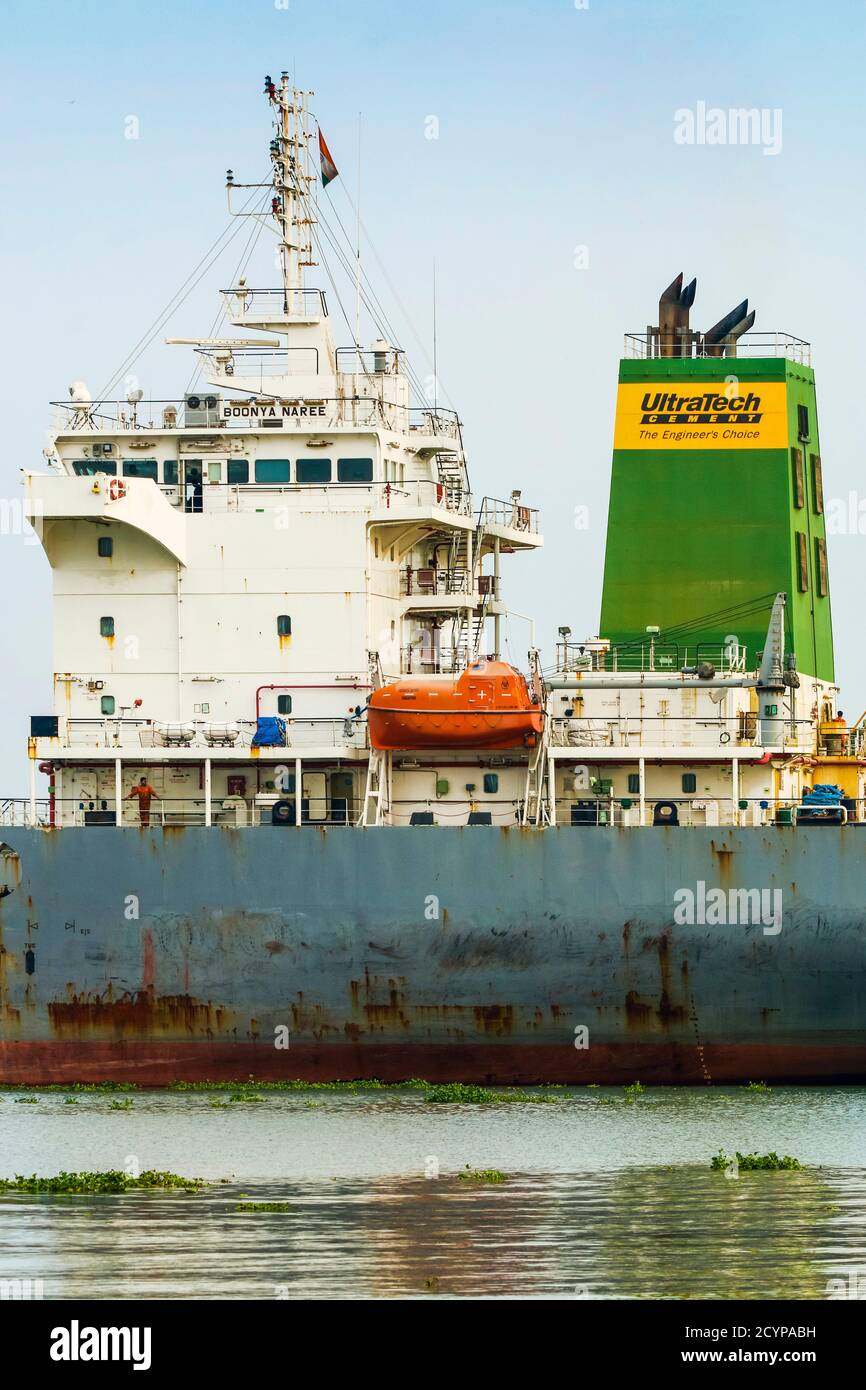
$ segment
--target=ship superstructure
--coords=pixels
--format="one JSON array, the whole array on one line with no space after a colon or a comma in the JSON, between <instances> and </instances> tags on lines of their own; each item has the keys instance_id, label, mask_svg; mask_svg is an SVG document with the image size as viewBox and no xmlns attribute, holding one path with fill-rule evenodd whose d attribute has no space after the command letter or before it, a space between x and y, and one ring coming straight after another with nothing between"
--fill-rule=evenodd
<instances>
[{"instance_id":1,"label":"ship superstructure","mask_svg":"<svg viewBox=\"0 0 866 1390\"><path fill-rule=\"evenodd\" d=\"M236 284L222 294L228 321L244 335L192 340L207 384L177 401L92 403L79 386L55 438L52 473L27 476L29 507L55 577L55 708L47 723L35 723L34 763L51 764L53 824L139 823L127 794L145 774L157 793L153 814L160 824L269 823L275 801L289 799L299 824L353 824L364 820L367 773L366 698L377 683L404 674L447 677L481 655L498 655L503 615L499 557L541 545L537 514L514 492L508 500L472 498L458 417L451 410L413 400L401 350L380 338L368 349L335 347L325 291L305 286L316 223L306 99L285 77L265 87L274 115L269 221L276 229L282 283L274 290ZM276 742L254 741L262 718L280 720ZM458 821L468 799L462 785L446 801ZM411 792L392 807L396 821L411 819ZM230 197L247 194L229 170Z\"/></svg>"}]
</instances>

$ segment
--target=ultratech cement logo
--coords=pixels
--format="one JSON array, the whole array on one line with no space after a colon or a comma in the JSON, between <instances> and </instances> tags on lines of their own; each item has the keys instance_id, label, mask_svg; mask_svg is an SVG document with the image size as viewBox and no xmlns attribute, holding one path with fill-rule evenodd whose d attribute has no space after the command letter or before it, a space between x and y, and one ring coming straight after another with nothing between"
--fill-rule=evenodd
<instances>
[{"instance_id":1,"label":"ultratech cement logo","mask_svg":"<svg viewBox=\"0 0 866 1390\"><path fill-rule=\"evenodd\" d=\"M785 381L737 382L673 381L665 380L653 385L645 380L621 382L618 389L614 449L635 451L695 449L699 450L755 448L768 449L786 449L788 444L787 391Z\"/></svg>"},{"instance_id":2,"label":"ultratech cement logo","mask_svg":"<svg viewBox=\"0 0 866 1390\"><path fill-rule=\"evenodd\" d=\"M685 397L672 393L647 392L643 398L641 424L758 424L762 421L761 398L751 392L746 396L737 396L730 398L710 391L701 395Z\"/></svg>"}]
</instances>

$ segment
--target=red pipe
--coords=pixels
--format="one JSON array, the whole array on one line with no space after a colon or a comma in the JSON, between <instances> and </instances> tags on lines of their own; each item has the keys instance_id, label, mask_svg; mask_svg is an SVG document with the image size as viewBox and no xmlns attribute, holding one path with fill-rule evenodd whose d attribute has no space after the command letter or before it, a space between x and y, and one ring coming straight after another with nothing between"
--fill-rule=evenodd
<instances>
[{"instance_id":1,"label":"red pipe","mask_svg":"<svg viewBox=\"0 0 866 1390\"><path fill-rule=\"evenodd\" d=\"M356 682L346 684L342 683L308 684L268 684L258 687L256 691L256 718L260 718L260 695L263 690L329 689L351 689L355 690L372 688L369 684Z\"/></svg>"}]
</instances>

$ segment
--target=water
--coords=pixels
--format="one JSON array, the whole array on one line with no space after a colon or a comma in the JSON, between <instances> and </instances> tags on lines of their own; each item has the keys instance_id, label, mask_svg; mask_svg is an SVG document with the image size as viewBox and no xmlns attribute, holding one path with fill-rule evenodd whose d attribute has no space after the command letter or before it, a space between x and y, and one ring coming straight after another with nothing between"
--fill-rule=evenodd
<instances>
[{"instance_id":1,"label":"water","mask_svg":"<svg viewBox=\"0 0 866 1390\"><path fill-rule=\"evenodd\" d=\"M181 1192L90 1196L0 1196L0 1278L42 1279L45 1298L350 1298L354 1297L825 1298L832 1278L866 1297L866 1088L781 1089L766 1095L725 1088L652 1089L628 1104L618 1090L559 1090L556 1105L437 1106L414 1092L267 1092L267 1102L213 1106L225 1093L136 1093L132 1110L112 1110L109 1094L81 1094L76 1105L65 1105L62 1094L42 1093L38 1105L18 1104L8 1092L0 1098L0 1174L120 1168L131 1162L213 1180L198 1196ZM810 1166L805 1172L743 1173L733 1180L707 1166L717 1150L790 1153ZM494 1185L460 1180L464 1167L502 1169L508 1180ZM241 1213L235 1208L241 1199L289 1202L287 1213Z\"/></svg>"}]
</instances>

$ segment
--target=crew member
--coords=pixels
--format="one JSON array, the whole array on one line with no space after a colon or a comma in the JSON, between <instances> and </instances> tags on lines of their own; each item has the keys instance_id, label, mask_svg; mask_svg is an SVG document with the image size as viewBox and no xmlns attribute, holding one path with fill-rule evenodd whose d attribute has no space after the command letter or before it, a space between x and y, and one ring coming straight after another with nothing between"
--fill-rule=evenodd
<instances>
[{"instance_id":1,"label":"crew member","mask_svg":"<svg viewBox=\"0 0 866 1390\"><path fill-rule=\"evenodd\" d=\"M137 798L139 803L140 825L146 828L150 823L150 807L151 801L156 795L155 789L150 785L146 776L142 776L138 785L133 787L130 791L127 799Z\"/></svg>"}]
</instances>

